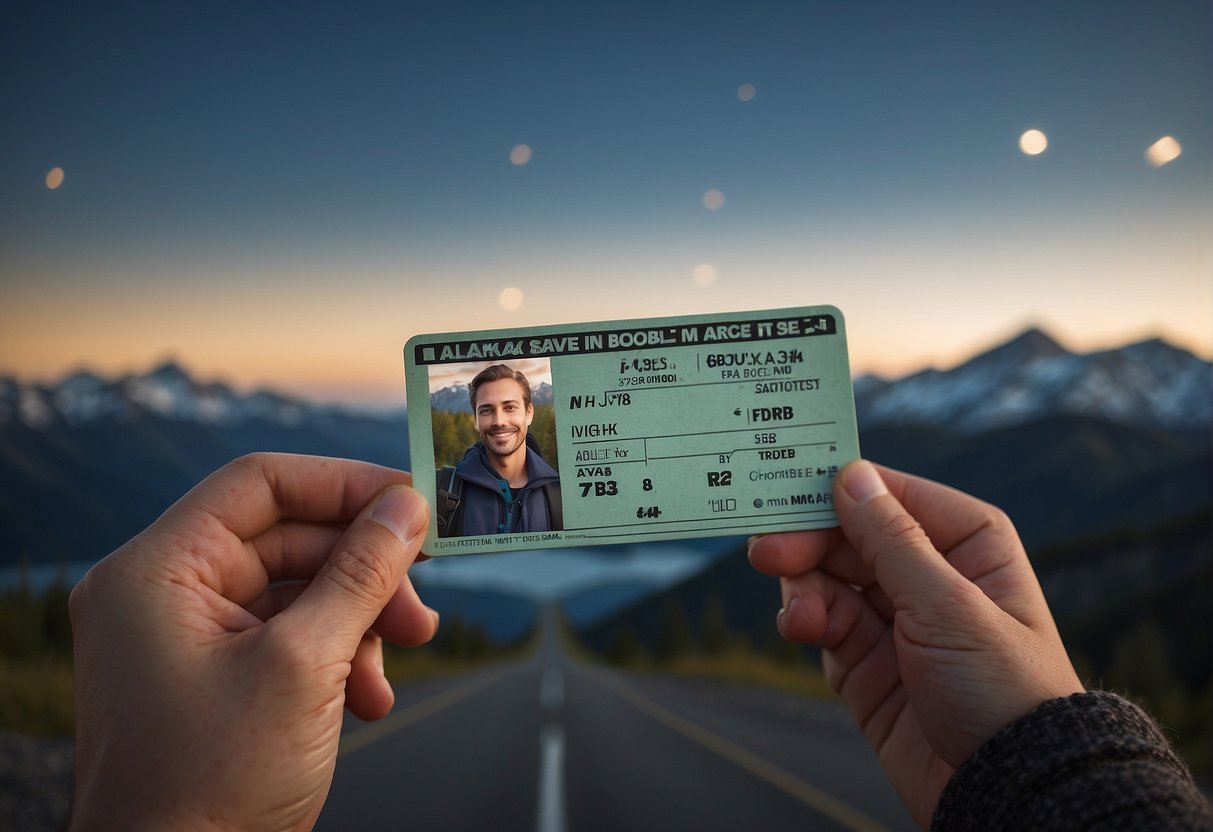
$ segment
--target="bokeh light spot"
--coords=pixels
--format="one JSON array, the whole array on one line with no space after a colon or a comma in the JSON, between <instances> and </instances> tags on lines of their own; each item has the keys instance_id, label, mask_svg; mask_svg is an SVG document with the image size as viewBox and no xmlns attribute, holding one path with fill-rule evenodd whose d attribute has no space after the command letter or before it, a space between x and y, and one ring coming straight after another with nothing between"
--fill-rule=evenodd
<instances>
[{"instance_id":1,"label":"bokeh light spot","mask_svg":"<svg viewBox=\"0 0 1213 832\"><path fill-rule=\"evenodd\" d=\"M755 97L756 89L753 84L745 83L740 86L737 91L737 97L742 101L750 101Z\"/></svg>"},{"instance_id":2,"label":"bokeh light spot","mask_svg":"<svg viewBox=\"0 0 1213 832\"><path fill-rule=\"evenodd\" d=\"M519 309L522 305L524 301L524 294L519 288L513 287L508 287L500 292L498 299L498 303L503 310L512 311Z\"/></svg>"},{"instance_id":3,"label":"bokeh light spot","mask_svg":"<svg viewBox=\"0 0 1213 832\"><path fill-rule=\"evenodd\" d=\"M1182 152L1182 147L1176 139L1168 135L1159 139L1146 150L1145 155L1148 162L1155 167L1160 167L1178 158Z\"/></svg>"},{"instance_id":4,"label":"bokeh light spot","mask_svg":"<svg viewBox=\"0 0 1213 832\"><path fill-rule=\"evenodd\" d=\"M64 183L65 173L61 167L56 166L48 171L45 178L45 184L48 189L53 190L57 189Z\"/></svg>"},{"instance_id":5,"label":"bokeh light spot","mask_svg":"<svg viewBox=\"0 0 1213 832\"><path fill-rule=\"evenodd\" d=\"M518 144L511 149L510 156L510 160L514 165L519 166L525 165L531 161L532 155L532 150L530 146L525 144Z\"/></svg>"},{"instance_id":6,"label":"bokeh light spot","mask_svg":"<svg viewBox=\"0 0 1213 832\"><path fill-rule=\"evenodd\" d=\"M1022 134L1019 139L1019 147L1024 154L1032 156L1037 156L1044 152L1048 145L1048 140L1045 134L1041 131L1037 129L1029 129Z\"/></svg>"},{"instance_id":7,"label":"bokeh light spot","mask_svg":"<svg viewBox=\"0 0 1213 832\"><path fill-rule=\"evenodd\" d=\"M725 197L721 191L717 189L710 189L703 194L702 201L705 208L714 211L720 209L723 205L725 201Z\"/></svg>"},{"instance_id":8,"label":"bokeh light spot","mask_svg":"<svg viewBox=\"0 0 1213 832\"><path fill-rule=\"evenodd\" d=\"M704 263L695 267L692 273L693 279L696 285L702 288L707 288L711 286L716 282L717 276L716 268L712 264Z\"/></svg>"}]
</instances>

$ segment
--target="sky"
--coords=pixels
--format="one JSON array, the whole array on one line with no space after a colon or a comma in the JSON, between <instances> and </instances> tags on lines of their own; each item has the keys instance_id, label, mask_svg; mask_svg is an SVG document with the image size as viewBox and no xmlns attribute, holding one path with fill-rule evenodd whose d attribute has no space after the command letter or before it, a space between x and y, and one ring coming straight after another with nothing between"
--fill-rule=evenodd
<instances>
[{"instance_id":1,"label":"sky","mask_svg":"<svg viewBox=\"0 0 1213 832\"><path fill-rule=\"evenodd\" d=\"M390 406L404 402L402 344L417 333L833 304L846 314L853 371L895 376L928 366L947 367L1032 325L1083 352L1160 335L1207 358L1213 353L1213 172L1210 137L1213 65L1209 2L857 3L750 0L742 2L609 3L5 3L0 12L0 373L45 382L82 367L106 373L138 372L173 357L198 375L334 401ZM1044 152L1025 152L1020 138L1033 129L1043 135ZM1151 161L1146 151L1166 136L1179 151Z\"/></svg>"}]
</instances>

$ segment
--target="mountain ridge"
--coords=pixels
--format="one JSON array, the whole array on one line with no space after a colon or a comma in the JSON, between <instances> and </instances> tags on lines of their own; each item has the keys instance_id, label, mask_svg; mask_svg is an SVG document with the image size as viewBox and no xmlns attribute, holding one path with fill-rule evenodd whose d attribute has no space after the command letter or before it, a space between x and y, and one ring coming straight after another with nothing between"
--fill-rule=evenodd
<instances>
[{"instance_id":1,"label":"mountain ridge","mask_svg":"<svg viewBox=\"0 0 1213 832\"><path fill-rule=\"evenodd\" d=\"M1014 476L1015 488L998 489L999 468L1031 462L1069 476L1075 465L1098 465L1105 487L1081 503L1093 511L1112 498L1154 520L1173 502L1176 508L1209 491L1199 473L1209 448L1210 364L1157 338L1085 355L1070 352L1041 330L1032 329L947 371L926 370L891 381L861 377L854 386L864 455L1023 508L1027 537L1044 540L1048 529L1071 521L1056 512L1039 513L1031 470ZM260 450L342 456L408 469L408 426L403 414L375 415L264 390L238 392L223 382L196 379L179 363L168 360L146 371L108 379L89 370L75 370L51 384L28 384L0 376L0 552L0 564L28 559L45 563L96 558L134 534L207 473L245 452ZM1079 518L1074 529L1097 530L1099 517ZM61 516L78 516L78 523L62 524ZM991 470L974 471L975 458Z\"/></svg>"},{"instance_id":2,"label":"mountain ridge","mask_svg":"<svg viewBox=\"0 0 1213 832\"><path fill-rule=\"evenodd\" d=\"M1213 364L1159 338L1144 339L1121 347L1084 353L1071 352L1039 328L1032 328L947 370L925 369L891 380L873 375L859 376L854 383L857 415L861 428L903 426L937 426L975 433L1027 422L1051 415L1093 416L1132 427L1195 430L1213 424Z\"/></svg>"},{"instance_id":3,"label":"mountain ridge","mask_svg":"<svg viewBox=\"0 0 1213 832\"><path fill-rule=\"evenodd\" d=\"M452 413L465 412L471 413L471 405L469 397L469 385L462 383L440 389L432 393L430 399L430 405L433 410ZM532 404L541 405L553 403L553 386L545 381L532 388Z\"/></svg>"},{"instance_id":4,"label":"mountain ridge","mask_svg":"<svg viewBox=\"0 0 1213 832\"><path fill-rule=\"evenodd\" d=\"M892 379L868 373L854 378L856 413L861 428L932 426L977 433L1060 414L1093 416L1115 423L1150 429L1193 430L1213 425L1213 364L1161 338L1142 339L1119 347L1080 353L1067 349L1041 328L1031 328L948 369L927 368ZM75 426L105 419L129 420L144 412L171 419L234 427L257 419L293 427L354 414L361 418L399 420L400 414L378 414L355 405L324 405L264 388L241 394L222 381L197 379L182 365L171 358L146 371L109 378L87 369L76 369L52 383L24 383L12 377L0 377L0 425L15 419L35 429L61 420ZM429 405L438 411L470 412L466 385L458 384L433 392ZM553 388L546 382L534 388L536 404L552 403Z\"/></svg>"},{"instance_id":5,"label":"mountain ridge","mask_svg":"<svg viewBox=\"0 0 1213 832\"><path fill-rule=\"evenodd\" d=\"M11 378L0 381L0 565L62 563L96 560L138 532L207 474L238 456L257 450L353 458L404 469L409 467L407 424L403 416L374 416L311 403L265 390L239 394L220 382L197 382L179 365L169 362L144 373L109 379L88 371L73 371L56 385L23 385Z\"/></svg>"}]
</instances>

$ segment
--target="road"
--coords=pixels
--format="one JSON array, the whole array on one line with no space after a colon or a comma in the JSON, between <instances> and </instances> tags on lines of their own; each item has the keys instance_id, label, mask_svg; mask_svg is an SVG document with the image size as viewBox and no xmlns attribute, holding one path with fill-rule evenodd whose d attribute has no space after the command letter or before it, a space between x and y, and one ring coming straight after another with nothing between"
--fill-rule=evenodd
<instances>
[{"instance_id":1,"label":"road","mask_svg":"<svg viewBox=\"0 0 1213 832\"><path fill-rule=\"evenodd\" d=\"M478 830L544 832L695 829L700 832L770 829L895 830L915 828L881 773L873 755L838 703L814 701L763 690L632 674L574 661L563 652L553 613L547 615L540 649L530 661L399 688L394 712L377 724L348 719L332 790L317 830Z\"/></svg>"}]
</instances>

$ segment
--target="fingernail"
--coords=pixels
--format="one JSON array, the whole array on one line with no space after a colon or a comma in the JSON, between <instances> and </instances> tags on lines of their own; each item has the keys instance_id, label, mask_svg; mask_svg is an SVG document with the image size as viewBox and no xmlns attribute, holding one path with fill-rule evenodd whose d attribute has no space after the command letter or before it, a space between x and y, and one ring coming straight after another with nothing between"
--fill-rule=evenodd
<instances>
[{"instance_id":1,"label":"fingernail","mask_svg":"<svg viewBox=\"0 0 1213 832\"><path fill-rule=\"evenodd\" d=\"M748 538L746 544L747 556L748 560L752 558L752 550L755 544L761 540L763 536L761 535L755 535Z\"/></svg>"},{"instance_id":2,"label":"fingernail","mask_svg":"<svg viewBox=\"0 0 1213 832\"><path fill-rule=\"evenodd\" d=\"M864 504L878 497L888 493L887 488L875 467L869 462L865 460L858 460L845 468L842 477L842 485L847 494L854 500L860 504Z\"/></svg>"},{"instance_id":3,"label":"fingernail","mask_svg":"<svg viewBox=\"0 0 1213 832\"><path fill-rule=\"evenodd\" d=\"M403 544L407 545L424 532L426 516L424 498L412 489L405 486L389 488L382 495L372 511L371 518L391 531Z\"/></svg>"},{"instance_id":4,"label":"fingernail","mask_svg":"<svg viewBox=\"0 0 1213 832\"><path fill-rule=\"evenodd\" d=\"M434 623L434 630L437 631L440 621L440 616L437 610L427 607L427 609L431 615Z\"/></svg>"},{"instance_id":5,"label":"fingernail","mask_svg":"<svg viewBox=\"0 0 1213 832\"><path fill-rule=\"evenodd\" d=\"M776 627L781 636L786 636L784 629L784 622L788 613L793 609L799 600L798 595L789 600L786 607L780 609L777 615Z\"/></svg>"}]
</instances>

